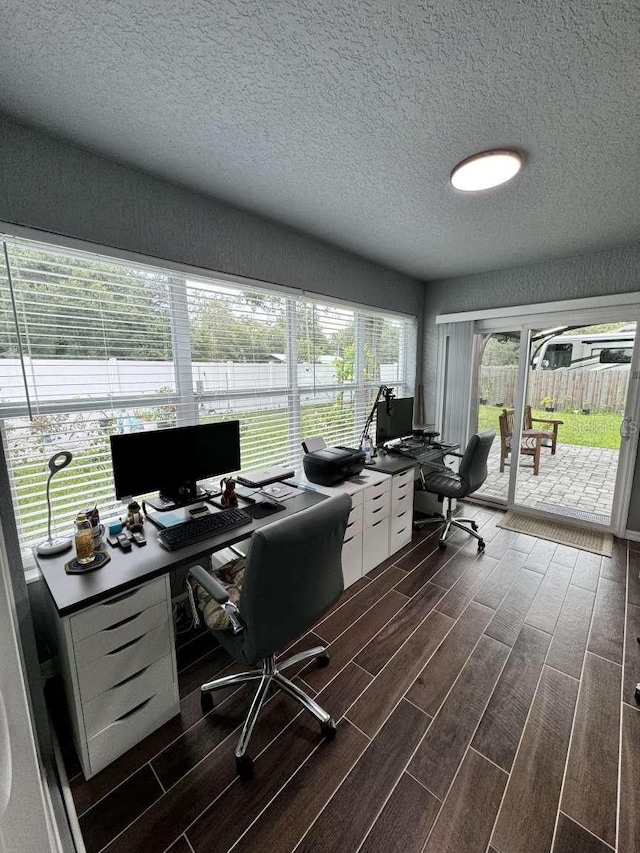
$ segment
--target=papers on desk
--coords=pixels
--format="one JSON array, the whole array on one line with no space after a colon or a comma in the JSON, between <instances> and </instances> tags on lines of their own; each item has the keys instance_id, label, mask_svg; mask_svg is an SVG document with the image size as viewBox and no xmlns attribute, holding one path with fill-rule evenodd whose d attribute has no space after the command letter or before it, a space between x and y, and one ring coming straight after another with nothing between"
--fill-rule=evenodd
<instances>
[{"instance_id":1,"label":"papers on desk","mask_svg":"<svg viewBox=\"0 0 640 853\"><path fill-rule=\"evenodd\" d=\"M263 487L259 492L268 497L279 501L286 500L304 493L304 491L296 486L286 483L278 482Z\"/></svg>"}]
</instances>

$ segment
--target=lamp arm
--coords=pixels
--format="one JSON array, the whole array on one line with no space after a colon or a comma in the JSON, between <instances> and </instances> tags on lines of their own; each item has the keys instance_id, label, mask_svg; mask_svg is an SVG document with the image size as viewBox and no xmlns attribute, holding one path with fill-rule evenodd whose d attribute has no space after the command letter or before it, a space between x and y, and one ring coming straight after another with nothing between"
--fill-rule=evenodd
<instances>
[{"instance_id":1,"label":"lamp arm","mask_svg":"<svg viewBox=\"0 0 640 853\"><path fill-rule=\"evenodd\" d=\"M51 509L50 492L50 486L51 482L54 472L52 471L49 475L47 482L46 491L46 497L48 509L48 541L52 542L51 529L52 513Z\"/></svg>"},{"instance_id":2,"label":"lamp arm","mask_svg":"<svg viewBox=\"0 0 640 853\"><path fill-rule=\"evenodd\" d=\"M380 385L375 399L366 421L360 437L359 448L362 448L364 440L370 428L376 413L377 405L385 395L392 390L385 385Z\"/></svg>"}]
</instances>

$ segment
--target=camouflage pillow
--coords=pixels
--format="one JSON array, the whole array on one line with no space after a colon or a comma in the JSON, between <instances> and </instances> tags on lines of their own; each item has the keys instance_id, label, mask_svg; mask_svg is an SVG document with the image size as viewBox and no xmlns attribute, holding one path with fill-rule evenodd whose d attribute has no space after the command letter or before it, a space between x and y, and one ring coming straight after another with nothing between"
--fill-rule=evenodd
<instances>
[{"instance_id":1,"label":"camouflage pillow","mask_svg":"<svg viewBox=\"0 0 640 853\"><path fill-rule=\"evenodd\" d=\"M212 574L226 590L232 603L238 605L244 576L246 557L240 557L230 561L214 572ZM216 602L201 586L197 584L197 596L199 606L206 624L212 630L226 630L230 625L228 617L221 605Z\"/></svg>"}]
</instances>

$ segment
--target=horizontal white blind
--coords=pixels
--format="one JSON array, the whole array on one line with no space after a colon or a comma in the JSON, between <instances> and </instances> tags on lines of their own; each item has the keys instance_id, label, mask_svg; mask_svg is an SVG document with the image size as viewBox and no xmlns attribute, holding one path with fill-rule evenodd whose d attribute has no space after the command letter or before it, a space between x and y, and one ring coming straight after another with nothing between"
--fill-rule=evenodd
<instances>
[{"instance_id":1,"label":"horizontal white blind","mask_svg":"<svg viewBox=\"0 0 640 853\"><path fill-rule=\"evenodd\" d=\"M48 457L62 449L71 450L75 459L52 483L54 528L68 530L77 511L96 502L103 515L122 510L114 495L108 435L238 418L241 424L241 457L244 470L275 463L300 464L300 438L321 434L329 444L355 445L380 383L394 386L397 397L413 393L416 345L414 320L311 298L175 272L83 252L67 251L24 240L6 241L8 263L0 266L0 426L7 451L20 533L24 545L41 540L46 534L45 488Z\"/></svg>"}]
</instances>

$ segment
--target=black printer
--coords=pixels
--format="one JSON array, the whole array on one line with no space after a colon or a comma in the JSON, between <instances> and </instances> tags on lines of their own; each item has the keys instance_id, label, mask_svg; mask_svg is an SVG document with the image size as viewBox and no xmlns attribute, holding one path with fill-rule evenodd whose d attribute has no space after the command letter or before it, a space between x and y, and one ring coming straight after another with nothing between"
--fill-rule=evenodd
<instances>
[{"instance_id":1,"label":"black printer","mask_svg":"<svg viewBox=\"0 0 640 853\"><path fill-rule=\"evenodd\" d=\"M363 470L365 462L365 451L347 447L337 446L335 447L325 447L305 454L303 458L303 464L305 475L310 482L325 486L334 486L349 478L356 476Z\"/></svg>"}]
</instances>

